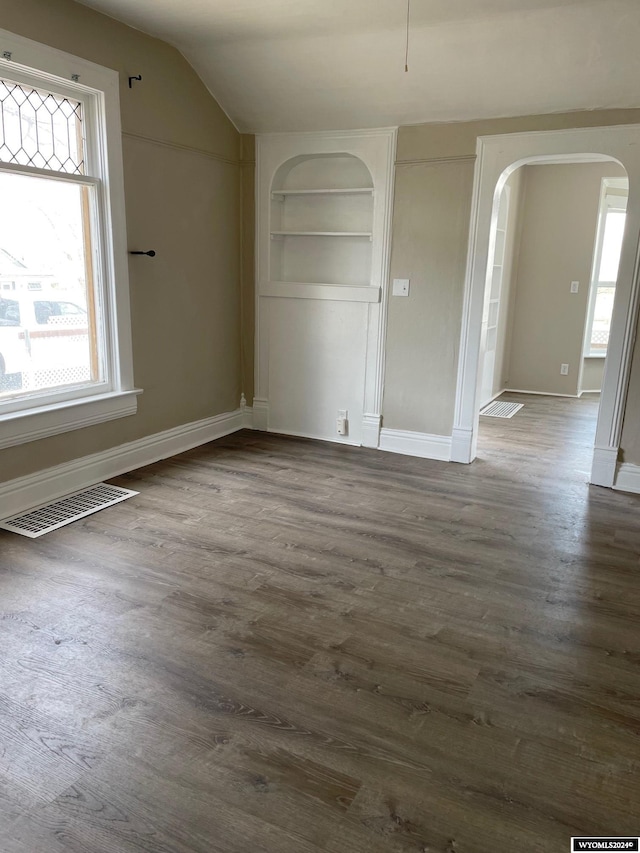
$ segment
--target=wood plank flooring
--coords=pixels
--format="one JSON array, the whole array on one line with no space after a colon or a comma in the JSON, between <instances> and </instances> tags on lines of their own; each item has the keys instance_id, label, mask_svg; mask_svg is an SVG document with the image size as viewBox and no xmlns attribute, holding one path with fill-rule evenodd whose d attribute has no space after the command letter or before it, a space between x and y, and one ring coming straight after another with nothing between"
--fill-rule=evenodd
<instances>
[{"instance_id":1,"label":"wood plank flooring","mask_svg":"<svg viewBox=\"0 0 640 853\"><path fill-rule=\"evenodd\" d=\"M640 498L586 485L597 402L508 395L527 404L512 420L481 419L480 458L469 467L246 431L118 479L140 496L34 541L0 532L0 844L1 853L491 853L568 851L570 835L640 834Z\"/></svg>"}]
</instances>

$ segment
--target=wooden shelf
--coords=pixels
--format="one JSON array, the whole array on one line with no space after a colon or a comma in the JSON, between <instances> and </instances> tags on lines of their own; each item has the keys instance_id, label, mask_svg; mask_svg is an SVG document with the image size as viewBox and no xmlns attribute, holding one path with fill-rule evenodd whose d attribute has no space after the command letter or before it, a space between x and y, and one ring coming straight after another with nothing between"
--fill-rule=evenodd
<instances>
[{"instance_id":1,"label":"wooden shelf","mask_svg":"<svg viewBox=\"0 0 640 853\"><path fill-rule=\"evenodd\" d=\"M333 231L271 231L271 237L283 237L287 236L302 237L350 237L367 238L372 241L372 232L355 232Z\"/></svg>"},{"instance_id":2,"label":"wooden shelf","mask_svg":"<svg viewBox=\"0 0 640 853\"><path fill-rule=\"evenodd\" d=\"M372 195L374 191L372 187L359 187L355 188L337 188L315 189L290 189L272 190L272 198L297 195L352 195L367 194Z\"/></svg>"}]
</instances>

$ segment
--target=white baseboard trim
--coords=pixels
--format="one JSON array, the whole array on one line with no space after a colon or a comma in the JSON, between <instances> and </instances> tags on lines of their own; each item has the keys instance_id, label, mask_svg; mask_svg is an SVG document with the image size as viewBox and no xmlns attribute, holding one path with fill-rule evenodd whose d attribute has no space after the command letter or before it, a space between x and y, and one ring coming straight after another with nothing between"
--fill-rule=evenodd
<instances>
[{"instance_id":1,"label":"white baseboard trim","mask_svg":"<svg viewBox=\"0 0 640 853\"><path fill-rule=\"evenodd\" d=\"M331 436L319 434L315 434L298 431L288 430L277 428L271 428L268 430L269 434L287 436L297 438L301 438L326 442L354 447L361 447L360 442L350 440L348 436L343 437Z\"/></svg>"},{"instance_id":2,"label":"white baseboard trim","mask_svg":"<svg viewBox=\"0 0 640 853\"><path fill-rule=\"evenodd\" d=\"M574 399L579 398L580 394L562 394L554 392L547 392L528 390L520 389L506 388L502 393L515 393L532 395L543 396L551 396L563 398L569 398Z\"/></svg>"},{"instance_id":3,"label":"white baseboard trim","mask_svg":"<svg viewBox=\"0 0 640 853\"><path fill-rule=\"evenodd\" d=\"M261 431L268 431L269 411L269 404L267 399L253 398L253 413L252 428Z\"/></svg>"},{"instance_id":4,"label":"white baseboard trim","mask_svg":"<svg viewBox=\"0 0 640 853\"><path fill-rule=\"evenodd\" d=\"M42 505L101 481L161 460L225 436L244 428L247 414L239 410L183 425L103 451L0 484L0 520Z\"/></svg>"},{"instance_id":5,"label":"white baseboard trim","mask_svg":"<svg viewBox=\"0 0 640 853\"><path fill-rule=\"evenodd\" d=\"M379 449L385 451L418 457L443 461L449 461L451 457L451 448L452 440L450 436L444 436L401 430L388 429L382 428L380 434Z\"/></svg>"},{"instance_id":6,"label":"white baseboard trim","mask_svg":"<svg viewBox=\"0 0 640 853\"><path fill-rule=\"evenodd\" d=\"M365 413L363 416L362 431L362 446L375 449L379 446L381 422L381 416L377 414L369 414Z\"/></svg>"},{"instance_id":7,"label":"white baseboard trim","mask_svg":"<svg viewBox=\"0 0 640 853\"><path fill-rule=\"evenodd\" d=\"M241 416L242 428L249 429L253 429L253 407L245 406L241 408Z\"/></svg>"},{"instance_id":8,"label":"white baseboard trim","mask_svg":"<svg viewBox=\"0 0 640 853\"><path fill-rule=\"evenodd\" d=\"M594 450L590 481L591 485L597 485L610 488L614 486L616 475L618 452L617 448L596 446Z\"/></svg>"},{"instance_id":9,"label":"white baseboard trim","mask_svg":"<svg viewBox=\"0 0 640 853\"><path fill-rule=\"evenodd\" d=\"M464 464L469 464L474 460L473 439L473 434L472 430L460 427L454 427L452 431L450 461Z\"/></svg>"},{"instance_id":10,"label":"white baseboard trim","mask_svg":"<svg viewBox=\"0 0 640 853\"><path fill-rule=\"evenodd\" d=\"M480 405L480 410L481 410L497 399L499 397L508 389L503 389L494 394L489 400L484 403Z\"/></svg>"},{"instance_id":11,"label":"white baseboard trim","mask_svg":"<svg viewBox=\"0 0 640 853\"><path fill-rule=\"evenodd\" d=\"M623 463L618 465L615 481L613 488L617 490L636 494L640 494L640 466L629 463Z\"/></svg>"}]
</instances>

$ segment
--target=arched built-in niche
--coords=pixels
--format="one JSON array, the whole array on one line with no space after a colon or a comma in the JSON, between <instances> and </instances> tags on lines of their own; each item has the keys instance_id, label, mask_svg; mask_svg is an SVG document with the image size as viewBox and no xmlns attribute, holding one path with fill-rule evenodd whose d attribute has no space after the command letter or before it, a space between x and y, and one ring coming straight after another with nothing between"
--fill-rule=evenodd
<instances>
[{"instance_id":1,"label":"arched built-in niche","mask_svg":"<svg viewBox=\"0 0 640 853\"><path fill-rule=\"evenodd\" d=\"M256 234L257 259L255 396L253 403L253 423L256 428L311 436L336 441L378 447L380 430L388 272L395 129L350 132L266 135L257 137L257 211ZM336 432L336 417L348 409L348 434Z\"/></svg>"},{"instance_id":2,"label":"arched built-in niche","mask_svg":"<svg viewBox=\"0 0 640 853\"><path fill-rule=\"evenodd\" d=\"M373 181L367 166L356 156L344 153L331 154L297 156L284 163L276 172L272 186L270 212L270 243L269 282L369 287L371 280L373 223Z\"/></svg>"}]
</instances>

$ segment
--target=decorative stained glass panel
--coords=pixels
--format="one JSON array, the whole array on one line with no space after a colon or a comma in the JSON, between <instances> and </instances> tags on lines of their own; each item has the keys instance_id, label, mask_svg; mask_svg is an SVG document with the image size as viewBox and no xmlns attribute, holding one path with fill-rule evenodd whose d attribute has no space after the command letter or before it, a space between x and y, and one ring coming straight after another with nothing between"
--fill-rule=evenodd
<instances>
[{"instance_id":1,"label":"decorative stained glass panel","mask_svg":"<svg viewBox=\"0 0 640 853\"><path fill-rule=\"evenodd\" d=\"M0 78L0 162L30 166L70 174L84 174L82 123L82 104L75 100L36 89Z\"/></svg>"}]
</instances>

